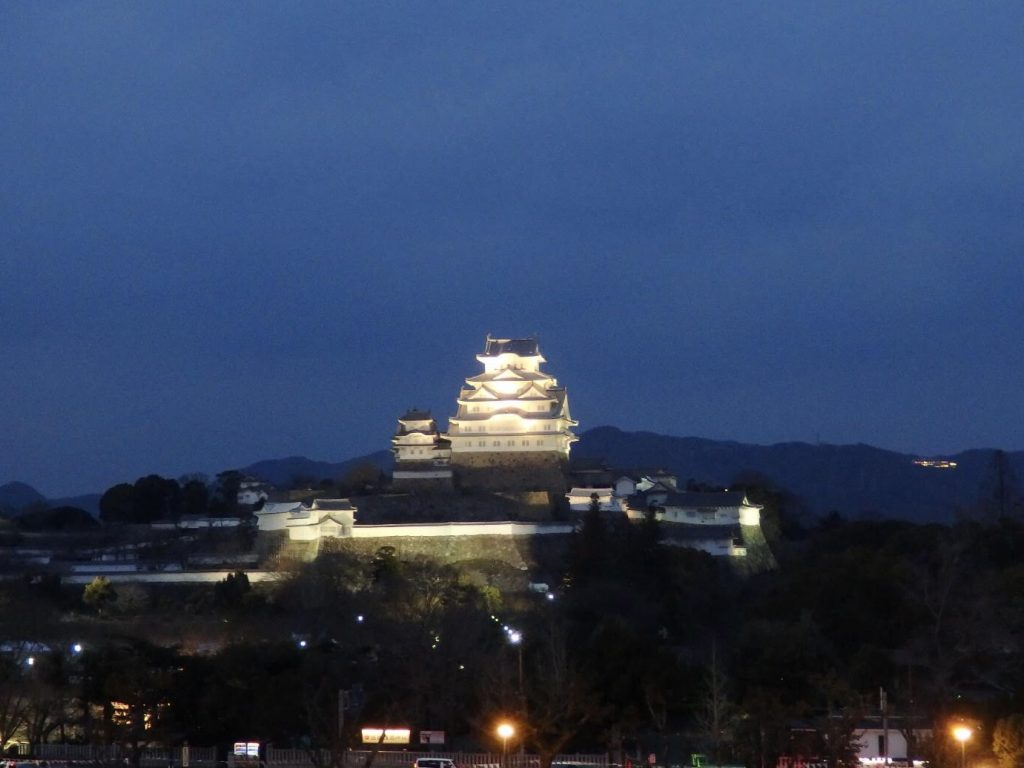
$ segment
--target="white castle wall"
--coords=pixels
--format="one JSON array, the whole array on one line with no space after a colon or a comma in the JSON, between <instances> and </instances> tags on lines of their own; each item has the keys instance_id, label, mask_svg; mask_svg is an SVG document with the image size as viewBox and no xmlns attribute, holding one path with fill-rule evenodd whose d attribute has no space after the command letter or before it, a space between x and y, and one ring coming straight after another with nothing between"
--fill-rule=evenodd
<instances>
[{"instance_id":1,"label":"white castle wall","mask_svg":"<svg viewBox=\"0 0 1024 768\"><path fill-rule=\"evenodd\" d=\"M529 536L573 533L574 527L568 524L541 524L517 522L452 522L451 523L405 524L357 525L352 528L351 538L437 537L468 536Z\"/></svg>"}]
</instances>

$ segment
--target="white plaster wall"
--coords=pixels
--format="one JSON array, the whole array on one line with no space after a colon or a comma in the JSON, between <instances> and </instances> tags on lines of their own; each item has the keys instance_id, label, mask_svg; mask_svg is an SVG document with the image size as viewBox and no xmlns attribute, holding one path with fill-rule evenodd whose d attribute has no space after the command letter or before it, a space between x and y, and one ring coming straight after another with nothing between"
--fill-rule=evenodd
<instances>
[{"instance_id":1,"label":"white plaster wall","mask_svg":"<svg viewBox=\"0 0 1024 768\"><path fill-rule=\"evenodd\" d=\"M467 536L485 535L528 536L573 533L574 527L570 524L542 524L511 522L492 522L490 523L447 523L404 525L400 524L388 525L357 525L352 528L352 538L436 537Z\"/></svg>"},{"instance_id":2,"label":"white plaster wall","mask_svg":"<svg viewBox=\"0 0 1024 768\"><path fill-rule=\"evenodd\" d=\"M557 433L543 434L535 433L527 436L496 436L488 434L450 434L453 453L476 452L506 452L555 451L568 452L568 444L567 439ZM529 441L528 447L521 444L524 439ZM508 440L513 440L516 445L508 446ZM485 442L483 446L479 445L481 441ZM500 445L493 445L496 440Z\"/></svg>"},{"instance_id":3,"label":"white plaster wall","mask_svg":"<svg viewBox=\"0 0 1024 768\"><path fill-rule=\"evenodd\" d=\"M883 757L878 748L878 737L883 735L884 731L880 727L864 729L855 733L858 743L858 759L873 759ZM906 757L907 749L907 744L902 732L894 726L888 729L888 757ZM921 729L916 731L919 741L924 739L931 735L930 730Z\"/></svg>"},{"instance_id":4,"label":"white plaster wall","mask_svg":"<svg viewBox=\"0 0 1024 768\"><path fill-rule=\"evenodd\" d=\"M731 541L715 540L690 540L684 541L666 540L661 543L671 546L682 547L705 552L713 556L718 556L741 557L746 556L747 552L746 547L733 545Z\"/></svg>"},{"instance_id":5,"label":"white plaster wall","mask_svg":"<svg viewBox=\"0 0 1024 768\"><path fill-rule=\"evenodd\" d=\"M742 525L760 525L760 508L744 505L739 508L739 520Z\"/></svg>"},{"instance_id":6,"label":"white plaster wall","mask_svg":"<svg viewBox=\"0 0 1024 768\"><path fill-rule=\"evenodd\" d=\"M666 507L663 517L660 513L658 517L666 522L696 525L714 525L733 524L740 521L740 514L738 508L716 508L713 513L705 513L693 508Z\"/></svg>"}]
</instances>

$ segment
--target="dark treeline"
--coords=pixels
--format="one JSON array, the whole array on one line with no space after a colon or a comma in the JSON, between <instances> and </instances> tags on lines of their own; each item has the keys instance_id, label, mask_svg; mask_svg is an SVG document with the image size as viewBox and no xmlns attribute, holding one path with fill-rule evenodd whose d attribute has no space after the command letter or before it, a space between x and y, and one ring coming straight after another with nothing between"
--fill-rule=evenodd
<instances>
[{"instance_id":1,"label":"dark treeline","mask_svg":"<svg viewBox=\"0 0 1024 768\"><path fill-rule=\"evenodd\" d=\"M134 483L119 483L107 489L102 495L99 503L100 519L106 524L147 524L159 521L175 521L188 516L205 516L222 517L248 514L261 504L239 503L239 492L245 482L257 481L238 470L224 470L211 479L201 474L188 475L175 479L153 474L138 478ZM364 462L352 468L342 477L331 479L298 476L292 479L289 488L315 489L322 496L345 496L380 487L383 477L380 467Z\"/></svg>"},{"instance_id":2,"label":"dark treeline","mask_svg":"<svg viewBox=\"0 0 1024 768\"><path fill-rule=\"evenodd\" d=\"M453 744L495 749L493 725L500 716L514 719L528 748L546 760L563 751L601 749L620 755L654 752L666 762L686 763L691 752L750 766L774 765L777 756L798 753L842 766L852 760L852 736L865 717L878 714L880 688L885 690L894 730L910 722L934 729L935 737L912 742L912 756L952 766L948 724L965 719L979 730L973 749L987 751L1020 720L1024 687L1024 526L1017 520L999 516L947 526L847 520L834 516L806 527L785 514L774 500L765 509L765 526L778 561L777 569L744 577L731 565L694 551L663 546L657 522L629 526L591 511L565 553L544 563L555 599L509 589L510 569L496 562L464 569L382 547L372 556L357 556L341 546L310 563L287 565L279 583L252 585L242 573L215 585L160 590L95 581L82 592L39 579L0 586L4 636L25 638L26 644L0 655L0 739L27 732L33 741L75 739L98 742L224 744L242 738L298 747L340 748L358 745L358 727L369 722L445 731ZM67 650L82 632L88 635L79 653ZM505 626L521 631L521 643L511 644ZM1000 739L996 754L1018 739ZM339 724L339 700L347 703Z\"/></svg>"}]
</instances>

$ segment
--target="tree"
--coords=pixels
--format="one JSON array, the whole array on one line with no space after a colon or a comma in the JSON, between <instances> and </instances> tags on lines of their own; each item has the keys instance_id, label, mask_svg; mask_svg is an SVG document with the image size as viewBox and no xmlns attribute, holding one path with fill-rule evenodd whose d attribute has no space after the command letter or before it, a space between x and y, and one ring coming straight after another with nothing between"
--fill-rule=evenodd
<instances>
[{"instance_id":1,"label":"tree","mask_svg":"<svg viewBox=\"0 0 1024 768\"><path fill-rule=\"evenodd\" d=\"M993 741L992 748L998 761L1000 768L1024 768L1024 714L1012 714L997 721L993 733Z\"/></svg>"},{"instance_id":2,"label":"tree","mask_svg":"<svg viewBox=\"0 0 1024 768\"><path fill-rule=\"evenodd\" d=\"M67 711L70 698L69 683L69 676L65 657L57 650L35 656L26 691L25 735L30 744L45 743L58 728L62 728L67 721Z\"/></svg>"},{"instance_id":3,"label":"tree","mask_svg":"<svg viewBox=\"0 0 1024 768\"><path fill-rule=\"evenodd\" d=\"M597 681L580 654L573 653L569 638L568 627L556 616L552 615L544 627L539 629L540 637L523 650L526 660L526 711L524 715L524 737L526 742L538 755L541 768L549 768L554 757L561 753L587 726L601 722L610 710L593 684Z\"/></svg>"},{"instance_id":4,"label":"tree","mask_svg":"<svg viewBox=\"0 0 1024 768\"><path fill-rule=\"evenodd\" d=\"M117 593L110 581L105 576L97 576L85 586L82 599L85 604L102 614L114 603L117 597Z\"/></svg>"},{"instance_id":5,"label":"tree","mask_svg":"<svg viewBox=\"0 0 1024 768\"><path fill-rule=\"evenodd\" d=\"M711 756L715 765L720 765L723 757L723 751L731 737L730 730L735 713L733 705L729 697L727 680L718 658L717 643L712 643L711 656L705 673L696 715L697 722L710 747Z\"/></svg>"},{"instance_id":6,"label":"tree","mask_svg":"<svg viewBox=\"0 0 1024 768\"><path fill-rule=\"evenodd\" d=\"M11 653L0 654L0 751L4 750L24 724L27 712L27 700L24 694L24 673L26 666L27 654L23 646L19 646Z\"/></svg>"},{"instance_id":7,"label":"tree","mask_svg":"<svg viewBox=\"0 0 1024 768\"><path fill-rule=\"evenodd\" d=\"M167 731L168 722L175 710L170 705L173 675L182 665L175 651L155 646L140 640L127 640L83 652L81 659L81 695L85 712L102 712L100 724L105 741L120 743L126 750L130 766L138 768L143 744L148 741L161 739Z\"/></svg>"},{"instance_id":8,"label":"tree","mask_svg":"<svg viewBox=\"0 0 1024 768\"><path fill-rule=\"evenodd\" d=\"M165 520L174 519L178 513L180 502L181 490L177 480L165 478L158 475L152 474L138 479L134 486L134 492L132 522L137 523L148 523L158 520Z\"/></svg>"},{"instance_id":9,"label":"tree","mask_svg":"<svg viewBox=\"0 0 1024 768\"><path fill-rule=\"evenodd\" d=\"M570 548L568 575L567 581L574 588L584 588L608 574L608 568L610 564L609 541L607 527L595 494L588 509L584 514L581 526L573 535Z\"/></svg>"},{"instance_id":10,"label":"tree","mask_svg":"<svg viewBox=\"0 0 1024 768\"><path fill-rule=\"evenodd\" d=\"M217 480L213 498L210 503L210 512L215 515L229 517L236 515L238 511L238 493L244 477L243 473L237 470L227 470L217 474Z\"/></svg>"},{"instance_id":11,"label":"tree","mask_svg":"<svg viewBox=\"0 0 1024 768\"><path fill-rule=\"evenodd\" d=\"M340 489L347 493L354 494L361 494L380 486L383 473L379 467L371 462L362 462L349 470L342 479L339 485Z\"/></svg>"},{"instance_id":12,"label":"tree","mask_svg":"<svg viewBox=\"0 0 1024 768\"><path fill-rule=\"evenodd\" d=\"M182 515L192 515L203 516L207 514L209 502L209 492L205 479L195 478L190 478L182 485L180 510Z\"/></svg>"},{"instance_id":13,"label":"tree","mask_svg":"<svg viewBox=\"0 0 1024 768\"><path fill-rule=\"evenodd\" d=\"M134 486L129 483L120 483L106 490L100 500L100 517L106 523L129 523L133 521L134 507Z\"/></svg>"},{"instance_id":14,"label":"tree","mask_svg":"<svg viewBox=\"0 0 1024 768\"><path fill-rule=\"evenodd\" d=\"M1018 510L1020 503L1020 493L1016 475L1011 465L1008 455L1002 450L995 450L993 454L989 474L989 499L987 500L993 514L1000 520L1014 515Z\"/></svg>"},{"instance_id":15,"label":"tree","mask_svg":"<svg viewBox=\"0 0 1024 768\"><path fill-rule=\"evenodd\" d=\"M29 531L78 531L94 529L98 527L97 521L87 512L81 508L70 506L51 507L21 515L17 520L18 528Z\"/></svg>"},{"instance_id":16,"label":"tree","mask_svg":"<svg viewBox=\"0 0 1024 768\"><path fill-rule=\"evenodd\" d=\"M129 583L120 585L116 590L115 597L111 605L111 610L117 614L130 615L136 615L142 613L150 604L150 595L148 591L143 585Z\"/></svg>"},{"instance_id":17,"label":"tree","mask_svg":"<svg viewBox=\"0 0 1024 768\"><path fill-rule=\"evenodd\" d=\"M242 608L246 598L252 589L248 576L243 571L236 571L214 585L214 603L221 608L238 610Z\"/></svg>"}]
</instances>

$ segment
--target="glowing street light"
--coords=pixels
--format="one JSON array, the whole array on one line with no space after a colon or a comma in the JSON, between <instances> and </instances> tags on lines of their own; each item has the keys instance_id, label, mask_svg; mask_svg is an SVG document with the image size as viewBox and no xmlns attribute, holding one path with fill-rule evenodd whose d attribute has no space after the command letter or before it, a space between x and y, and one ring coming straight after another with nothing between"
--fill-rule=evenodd
<instances>
[{"instance_id":1,"label":"glowing street light","mask_svg":"<svg viewBox=\"0 0 1024 768\"><path fill-rule=\"evenodd\" d=\"M961 768L965 768L966 764L965 749L966 751L966 742L972 737L973 733L972 728L962 724L953 727L952 732L953 738L961 744Z\"/></svg>"},{"instance_id":2,"label":"glowing street light","mask_svg":"<svg viewBox=\"0 0 1024 768\"><path fill-rule=\"evenodd\" d=\"M497 726L496 733L502 739L503 749L502 765L507 767L507 749L508 739L514 735L515 731L514 727L509 722L502 722Z\"/></svg>"}]
</instances>

